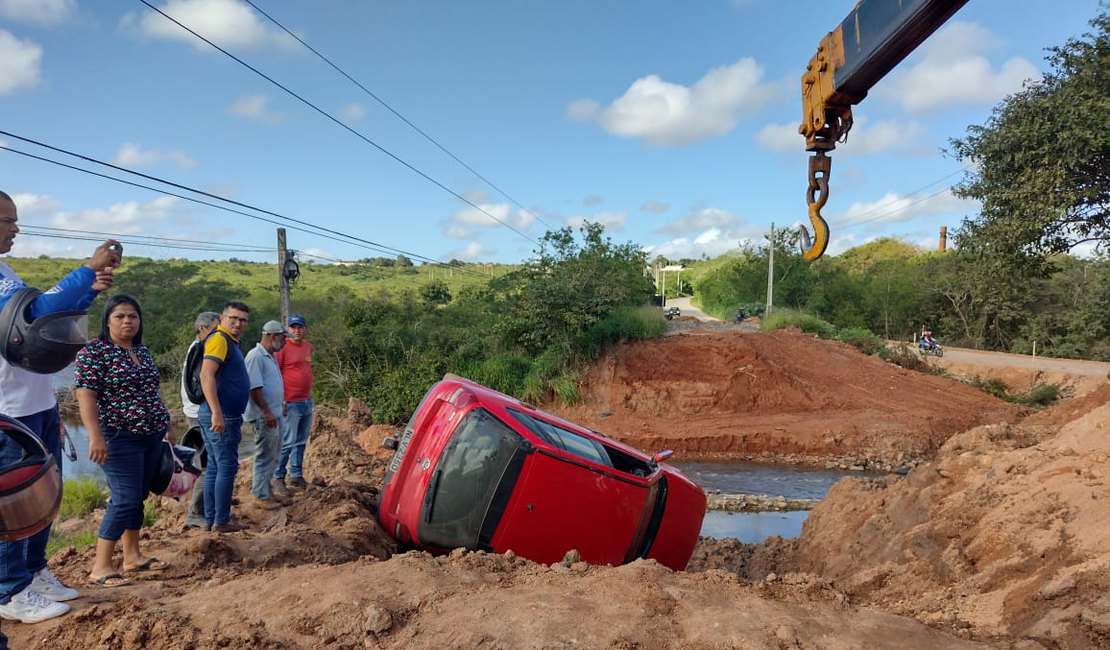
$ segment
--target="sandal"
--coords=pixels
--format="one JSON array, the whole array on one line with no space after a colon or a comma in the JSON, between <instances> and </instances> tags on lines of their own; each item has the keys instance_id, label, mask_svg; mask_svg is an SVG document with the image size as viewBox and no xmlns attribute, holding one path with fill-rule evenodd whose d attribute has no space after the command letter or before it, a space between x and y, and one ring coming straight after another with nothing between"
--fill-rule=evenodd
<instances>
[{"instance_id":1,"label":"sandal","mask_svg":"<svg viewBox=\"0 0 1110 650\"><path fill-rule=\"evenodd\" d=\"M156 557L152 556L138 566L123 569L128 572L157 571L165 570L170 567L170 563L163 561Z\"/></svg>"},{"instance_id":2,"label":"sandal","mask_svg":"<svg viewBox=\"0 0 1110 650\"><path fill-rule=\"evenodd\" d=\"M95 579L90 576L88 583L91 586L110 588L125 586L132 584L132 581L118 573L111 573Z\"/></svg>"}]
</instances>

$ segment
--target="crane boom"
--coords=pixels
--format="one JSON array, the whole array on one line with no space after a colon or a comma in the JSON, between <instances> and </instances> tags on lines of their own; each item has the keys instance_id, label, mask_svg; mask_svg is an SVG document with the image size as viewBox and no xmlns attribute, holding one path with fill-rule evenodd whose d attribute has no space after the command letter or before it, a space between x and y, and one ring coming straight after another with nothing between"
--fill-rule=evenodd
<instances>
[{"instance_id":1,"label":"crane boom","mask_svg":"<svg viewBox=\"0 0 1110 650\"><path fill-rule=\"evenodd\" d=\"M824 254L828 241L828 226L819 213L828 198L828 181L832 164L826 153L844 140L852 125L852 106L862 101L872 87L965 4L968 0L861 0L838 27L823 38L802 77L803 120L798 132L805 137L807 151L814 153L809 162L810 176L807 199L810 220L814 230L812 239L803 225L800 229L803 257L811 262Z\"/></svg>"}]
</instances>

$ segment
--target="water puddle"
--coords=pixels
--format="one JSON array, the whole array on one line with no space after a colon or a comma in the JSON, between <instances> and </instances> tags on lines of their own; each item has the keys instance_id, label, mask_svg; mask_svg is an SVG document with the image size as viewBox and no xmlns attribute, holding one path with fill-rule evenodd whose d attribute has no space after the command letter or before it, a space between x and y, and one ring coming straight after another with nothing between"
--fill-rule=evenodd
<instances>
[{"instance_id":1,"label":"water puddle","mask_svg":"<svg viewBox=\"0 0 1110 650\"><path fill-rule=\"evenodd\" d=\"M708 462L678 462L673 464L708 492L755 494L800 499L822 499L834 483L847 476L876 478L883 475L871 473L746 463ZM704 519L701 532L703 536L718 538L734 538L745 543L761 543L769 537L777 535L786 538L799 537L809 511L738 513L709 511Z\"/></svg>"}]
</instances>

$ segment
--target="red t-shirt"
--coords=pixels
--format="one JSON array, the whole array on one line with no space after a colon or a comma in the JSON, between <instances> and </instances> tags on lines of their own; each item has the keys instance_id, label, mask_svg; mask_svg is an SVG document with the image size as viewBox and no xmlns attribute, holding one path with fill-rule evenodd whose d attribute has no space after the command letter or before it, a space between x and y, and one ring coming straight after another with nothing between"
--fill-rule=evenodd
<instances>
[{"instance_id":1,"label":"red t-shirt","mask_svg":"<svg viewBox=\"0 0 1110 650\"><path fill-rule=\"evenodd\" d=\"M288 338L283 348L274 354L276 360L281 371L284 385L284 401L289 402L305 401L311 397L312 375L312 344L304 339L299 343Z\"/></svg>"}]
</instances>

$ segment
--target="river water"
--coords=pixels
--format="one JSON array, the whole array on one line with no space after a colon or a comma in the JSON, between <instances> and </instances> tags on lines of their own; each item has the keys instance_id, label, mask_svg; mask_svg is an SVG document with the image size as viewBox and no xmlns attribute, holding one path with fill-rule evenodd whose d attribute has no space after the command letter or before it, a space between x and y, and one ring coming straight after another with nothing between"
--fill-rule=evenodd
<instances>
[{"instance_id":1,"label":"river water","mask_svg":"<svg viewBox=\"0 0 1110 650\"><path fill-rule=\"evenodd\" d=\"M671 463L708 492L755 494L791 498L822 499L834 483L847 476L877 477L877 474L747 463L703 462ZM737 513L709 510L704 518L701 532L703 536L718 538L734 538L745 543L760 543L772 536L794 538L799 536L809 511Z\"/></svg>"}]
</instances>

